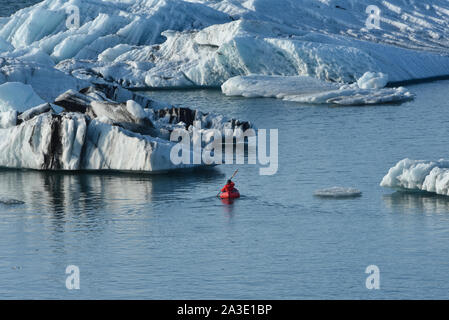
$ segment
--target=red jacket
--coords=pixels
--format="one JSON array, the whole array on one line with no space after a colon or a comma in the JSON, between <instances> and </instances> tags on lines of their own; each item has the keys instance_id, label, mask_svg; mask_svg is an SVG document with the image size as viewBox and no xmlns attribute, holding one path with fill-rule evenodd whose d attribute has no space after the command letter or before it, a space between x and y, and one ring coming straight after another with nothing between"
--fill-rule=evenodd
<instances>
[{"instance_id":1,"label":"red jacket","mask_svg":"<svg viewBox=\"0 0 449 320\"><path fill-rule=\"evenodd\" d=\"M221 190L221 192L231 192L234 188L235 185L232 181L230 184L226 184Z\"/></svg>"}]
</instances>

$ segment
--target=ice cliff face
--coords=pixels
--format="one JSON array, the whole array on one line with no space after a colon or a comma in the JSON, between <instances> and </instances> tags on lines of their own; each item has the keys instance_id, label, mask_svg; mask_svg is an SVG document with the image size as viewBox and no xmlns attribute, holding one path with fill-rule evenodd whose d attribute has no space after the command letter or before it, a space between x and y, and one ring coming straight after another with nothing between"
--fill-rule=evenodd
<instances>
[{"instance_id":1,"label":"ice cliff face","mask_svg":"<svg viewBox=\"0 0 449 320\"><path fill-rule=\"evenodd\" d=\"M254 74L288 76L308 76L332 82L354 82L367 71L382 72L390 75L390 81L399 81L445 75L449 69L449 58L442 55L363 41L338 35L324 35L313 32L307 33L296 31L299 35L292 35L282 26L277 26L267 22L239 20L222 25L214 25L199 31L169 32L162 33L168 39L160 45L127 47L119 45L110 49L100 56L101 61L91 65L93 72L86 73L90 77L98 77L119 83L127 87L139 88L144 87L180 87L219 86L233 76ZM57 68L68 73L85 76L86 65L75 59L58 63Z\"/></svg>"},{"instance_id":2,"label":"ice cliff face","mask_svg":"<svg viewBox=\"0 0 449 320\"><path fill-rule=\"evenodd\" d=\"M173 164L170 159L170 152L175 143L169 140L170 133L176 128L190 129L194 121L202 122L205 129L248 128L251 124L234 120L228 120L218 115L206 114L186 108L159 105L160 110L149 109L148 106L156 106L156 103L145 97L139 96L141 102L146 108L134 100L121 101L137 95L119 87L99 85L83 89L79 92L71 90L59 96L53 105L43 104L20 113L15 110L0 113L0 167L37 169L42 170L118 170L156 172L193 167L193 165ZM54 108L61 107L63 112L56 113Z\"/></svg>"},{"instance_id":3,"label":"ice cliff face","mask_svg":"<svg viewBox=\"0 0 449 320\"><path fill-rule=\"evenodd\" d=\"M390 82L447 75L449 67L447 31L449 27L449 3L444 0L437 0L428 5L419 1L343 0L297 0L293 1L251 0L194 1L156 0L147 1L89 0L47 0L34 6L20 11L0 23L0 51L2 56L17 59L27 56L30 60L57 64L56 68L84 80L104 80L132 88L151 87L177 87L220 86L231 77L253 74L289 76L309 76L328 81L352 83L368 71L390 74ZM366 23L368 16L366 9L371 4L380 8L380 29L367 30ZM79 9L79 26L71 27L67 22L74 6Z\"/></svg>"}]
</instances>

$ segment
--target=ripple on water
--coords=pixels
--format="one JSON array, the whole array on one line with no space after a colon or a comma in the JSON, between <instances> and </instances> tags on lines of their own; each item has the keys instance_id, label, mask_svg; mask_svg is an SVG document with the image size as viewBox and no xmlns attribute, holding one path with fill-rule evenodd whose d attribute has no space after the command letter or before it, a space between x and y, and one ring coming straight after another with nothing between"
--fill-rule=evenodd
<instances>
[{"instance_id":1,"label":"ripple on water","mask_svg":"<svg viewBox=\"0 0 449 320\"><path fill-rule=\"evenodd\" d=\"M20 200L9 198L0 198L0 204L5 205L21 205L25 204L25 202Z\"/></svg>"}]
</instances>

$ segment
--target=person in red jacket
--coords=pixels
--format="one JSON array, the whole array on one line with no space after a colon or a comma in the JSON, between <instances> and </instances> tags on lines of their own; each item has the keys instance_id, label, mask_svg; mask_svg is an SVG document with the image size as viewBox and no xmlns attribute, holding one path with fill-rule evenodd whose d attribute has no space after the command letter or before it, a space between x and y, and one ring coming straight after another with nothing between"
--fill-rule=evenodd
<instances>
[{"instance_id":1,"label":"person in red jacket","mask_svg":"<svg viewBox=\"0 0 449 320\"><path fill-rule=\"evenodd\" d=\"M231 193L234 189L235 184L230 180L228 180L226 185L221 189L221 192L226 192Z\"/></svg>"}]
</instances>

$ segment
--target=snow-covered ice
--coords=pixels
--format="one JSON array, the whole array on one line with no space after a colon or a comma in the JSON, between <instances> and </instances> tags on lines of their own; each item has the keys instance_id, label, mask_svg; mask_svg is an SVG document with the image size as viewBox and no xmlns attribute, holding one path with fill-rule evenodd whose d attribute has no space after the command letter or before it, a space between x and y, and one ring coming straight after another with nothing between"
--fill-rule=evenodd
<instances>
[{"instance_id":1,"label":"snow-covered ice","mask_svg":"<svg viewBox=\"0 0 449 320\"><path fill-rule=\"evenodd\" d=\"M247 76L238 76L231 78L224 83L221 88L223 93L229 96L260 97L273 97L282 98L288 95L311 94L326 91L335 90L340 87L338 84L327 82L314 78L306 76L274 76L251 75Z\"/></svg>"},{"instance_id":2,"label":"snow-covered ice","mask_svg":"<svg viewBox=\"0 0 449 320\"><path fill-rule=\"evenodd\" d=\"M247 122L241 122L234 119L227 119L220 115L207 114L191 109L159 104L145 97L137 95L119 87L103 85L97 85L82 89L79 93L71 89L59 96L54 105L47 103L36 106L20 113L13 111L0 112L0 167L46 170L112 170L157 172L199 166L195 164L173 164L170 158L170 153L175 143L169 140L170 133L176 128L191 130L194 121L199 120L206 129L244 129L252 126ZM59 113L53 109L58 106L64 111ZM160 107L157 109L142 108L143 106Z\"/></svg>"},{"instance_id":3,"label":"snow-covered ice","mask_svg":"<svg viewBox=\"0 0 449 320\"><path fill-rule=\"evenodd\" d=\"M0 85L0 112L14 110L22 112L30 108L45 102L37 95L33 90L32 86L19 82L8 82Z\"/></svg>"},{"instance_id":4,"label":"snow-covered ice","mask_svg":"<svg viewBox=\"0 0 449 320\"><path fill-rule=\"evenodd\" d=\"M328 188L316 190L313 194L318 197L329 198L345 198L358 197L362 195L362 193L360 190L353 188L335 186L335 187Z\"/></svg>"},{"instance_id":5,"label":"snow-covered ice","mask_svg":"<svg viewBox=\"0 0 449 320\"><path fill-rule=\"evenodd\" d=\"M364 105L377 104L407 101L413 99L413 95L403 87L395 88L383 88L387 83L388 75L381 73L366 72L357 82L350 85L341 85L306 76L266 76L260 75L240 76L234 77L226 81L222 86L222 92L227 95L232 96L257 97L275 97L290 101L312 104Z\"/></svg>"},{"instance_id":6,"label":"snow-covered ice","mask_svg":"<svg viewBox=\"0 0 449 320\"><path fill-rule=\"evenodd\" d=\"M424 191L449 196L449 160L442 159L438 161L429 161L419 160L403 159L390 169L379 184L384 187L415 191Z\"/></svg>"},{"instance_id":7,"label":"snow-covered ice","mask_svg":"<svg viewBox=\"0 0 449 320\"><path fill-rule=\"evenodd\" d=\"M434 0L431 5L414 2L371 0L350 1L346 0L296 0L292 1L252 0L191 1L173 0L139 0L133 1L99 0L81 1L46 0L36 5L20 11L8 18L3 19L0 25L0 56L17 59L21 56L48 64L49 60L57 64L58 69L86 80L103 79L134 88L149 87L177 87L220 86L229 78L254 74L286 76L309 76L327 81L351 83L360 78L366 71L389 74L389 82L447 75L449 66L447 31L449 27L449 4L444 0ZM377 5L382 11L381 30L367 30L365 24L367 18L366 9L368 5ZM67 10L72 5L80 7L81 17L79 28L66 28Z\"/></svg>"},{"instance_id":8,"label":"snow-covered ice","mask_svg":"<svg viewBox=\"0 0 449 320\"><path fill-rule=\"evenodd\" d=\"M340 88L339 90L326 91L321 93L289 96L285 96L283 100L314 104L333 104L350 106L351 105L367 105L388 103L401 102L407 101L413 99L413 94L408 91L403 87L395 88L371 89L361 89L357 87L349 86Z\"/></svg>"},{"instance_id":9,"label":"snow-covered ice","mask_svg":"<svg viewBox=\"0 0 449 320\"><path fill-rule=\"evenodd\" d=\"M388 81L388 75L383 73L366 72L362 77L357 80L357 84L360 89L376 89L383 88L387 85Z\"/></svg>"},{"instance_id":10,"label":"snow-covered ice","mask_svg":"<svg viewBox=\"0 0 449 320\"><path fill-rule=\"evenodd\" d=\"M0 84L4 84L10 82L18 82L32 86L35 93L44 100L51 102L60 94L70 89L80 90L82 88L89 86L89 82L79 79L58 70L54 68L54 63L48 63L43 64L42 61L33 61L36 57L29 57L21 51L18 57L10 58L12 57L2 58L0 53ZM16 99L22 99L18 97Z\"/></svg>"},{"instance_id":11,"label":"snow-covered ice","mask_svg":"<svg viewBox=\"0 0 449 320\"><path fill-rule=\"evenodd\" d=\"M12 110L10 111L0 112L0 129L5 129L16 125L17 121L18 112L16 110Z\"/></svg>"},{"instance_id":12,"label":"snow-covered ice","mask_svg":"<svg viewBox=\"0 0 449 320\"><path fill-rule=\"evenodd\" d=\"M38 115L49 112L52 112L53 110L52 106L48 103L45 103L31 108L21 113L17 118L20 122L26 121L30 120Z\"/></svg>"},{"instance_id":13,"label":"snow-covered ice","mask_svg":"<svg viewBox=\"0 0 449 320\"><path fill-rule=\"evenodd\" d=\"M304 35L302 31L281 30L285 27L262 21L253 21L239 20L220 25L214 25L198 31L162 32L167 41L157 45L116 48L120 55L111 62L103 60L89 65L92 71L87 74L92 77L101 77L132 88L157 87L182 87L221 86L227 79L240 75L244 76L252 74L290 76L308 76L329 81L350 83L355 81L367 71L388 73L391 81L400 81L437 76L446 75L449 67L449 58L440 54L411 50L383 44L360 41L337 35L324 35L311 32ZM85 77L86 65L75 59L60 62L56 67L60 70ZM299 34L291 36L290 31Z\"/></svg>"}]
</instances>

